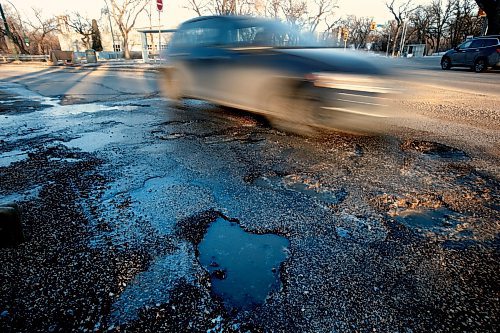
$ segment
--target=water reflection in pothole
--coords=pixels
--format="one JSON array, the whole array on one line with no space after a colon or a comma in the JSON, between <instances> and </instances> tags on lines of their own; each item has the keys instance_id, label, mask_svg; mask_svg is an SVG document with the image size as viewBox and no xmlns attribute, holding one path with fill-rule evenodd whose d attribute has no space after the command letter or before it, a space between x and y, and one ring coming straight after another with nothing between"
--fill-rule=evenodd
<instances>
[{"instance_id":1,"label":"water reflection in pothole","mask_svg":"<svg viewBox=\"0 0 500 333\"><path fill-rule=\"evenodd\" d=\"M279 272L279 266L286 259L289 243L286 238L271 234L258 235L245 232L240 226L220 218L211 224L204 238L198 246L200 262L210 274L214 293L221 297L227 307L245 310L264 303L267 296L272 290L276 290L280 287Z\"/></svg>"},{"instance_id":2,"label":"water reflection in pothole","mask_svg":"<svg viewBox=\"0 0 500 333\"><path fill-rule=\"evenodd\" d=\"M455 227L459 222L459 214L446 208L442 207L441 208L435 209L408 210L401 213L396 218L397 221L407 226L408 227L423 230L427 230L435 232L443 231L443 229Z\"/></svg>"}]
</instances>

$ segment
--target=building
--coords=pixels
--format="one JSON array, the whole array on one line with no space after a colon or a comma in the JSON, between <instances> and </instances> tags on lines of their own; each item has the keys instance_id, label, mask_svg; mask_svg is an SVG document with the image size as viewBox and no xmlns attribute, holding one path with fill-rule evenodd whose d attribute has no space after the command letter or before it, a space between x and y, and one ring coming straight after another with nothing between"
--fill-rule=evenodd
<instances>
[{"instance_id":1,"label":"building","mask_svg":"<svg viewBox=\"0 0 500 333\"><path fill-rule=\"evenodd\" d=\"M90 36L84 41L84 36L74 31L68 24L68 15L62 15L57 17L59 32L57 36L60 44L63 51L83 52L91 47L92 42ZM123 41L115 26L112 34L109 20L105 19L103 20L98 20L98 25L101 36L101 42L103 47L103 51L108 52L123 52ZM128 38L129 48L130 51L136 53L140 53L142 49L141 46L141 37L140 33L133 29L130 33Z\"/></svg>"}]
</instances>

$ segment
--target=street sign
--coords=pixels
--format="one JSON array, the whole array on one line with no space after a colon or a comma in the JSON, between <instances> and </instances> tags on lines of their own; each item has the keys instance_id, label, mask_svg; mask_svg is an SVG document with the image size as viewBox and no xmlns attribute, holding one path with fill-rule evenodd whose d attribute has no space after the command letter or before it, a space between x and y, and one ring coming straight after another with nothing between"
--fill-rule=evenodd
<instances>
[{"instance_id":1,"label":"street sign","mask_svg":"<svg viewBox=\"0 0 500 333\"><path fill-rule=\"evenodd\" d=\"M156 0L157 5L157 9L158 11L162 11L163 5L163 0Z\"/></svg>"}]
</instances>

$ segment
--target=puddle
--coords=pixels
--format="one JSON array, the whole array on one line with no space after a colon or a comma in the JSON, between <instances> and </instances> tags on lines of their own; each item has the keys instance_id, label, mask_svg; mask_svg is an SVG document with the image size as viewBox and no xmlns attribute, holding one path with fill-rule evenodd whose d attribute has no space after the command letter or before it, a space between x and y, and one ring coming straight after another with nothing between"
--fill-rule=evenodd
<instances>
[{"instance_id":1,"label":"puddle","mask_svg":"<svg viewBox=\"0 0 500 333\"><path fill-rule=\"evenodd\" d=\"M17 162L22 161L28 158L28 153L23 151L17 150L7 152L3 153L0 154L0 167L7 167L13 163Z\"/></svg>"},{"instance_id":2,"label":"puddle","mask_svg":"<svg viewBox=\"0 0 500 333\"><path fill-rule=\"evenodd\" d=\"M284 178L278 177L260 177L252 181L254 185L266 188L279 189L284 189L300 193L330 205L337 205L343 202L348 194L344 189L339 189L337 190L324 187L318 181L295 175L289 175Z\"/></svg>"},{"instance_id":3,"label":"puddle","mask_svg":"<svg viewBox=\"0 0 500 333\"><path fill-rule=\"evenodd\" d=\"M106 111L120 110L121 111L132 111L137 109L137 106L109 106L101 104L95 103L91 103L87 104L79 104L61 105L57 105L50 108L44 112L52 116L60 116L75 115L87 113L94 113Z\"/></svg>"},{"instance_id":4,"label":"puddle","mask_svg":"<svg viewBox=\"0 0 500 333\"><path fill-rule=\"evenodd\" d=\"M457 219L461 216L459 214L446 208L440 208L436 209L407 210L399 214L396 218L397 221L411 228L427 230L435 232L440 232L447 228L454 228L460 221Z\"/></svg>"},{"instance_id":5,"label":"puddle","mask_svg":"<svg viewBox=\"0 0 500 333\"><path fill-rule=\"evenodd\" d=\"M214 293L221 297L228 308L235 308L245 310L264 303L266 298L271 291L278 289L280 285L279 274L279 266L287 257L286 250L290 244L286 238L272 234L258 235L245 232L238 224L229 222L220 218L210 225L204 238L198 246L200 262L210 274Z\"/></svg>"},{"instance_id":6,"label":"puddle","mask_svg":"<svg viewBox=\"0 0 500 333\"><path fill-rule=\"evenodd\" d=\"M126 129L118 128L114 128L113 131L103 132L88 132L80 134L80 137L66 142L61 143L69 148L74 149L79 149L86 152L94 152L100 150L106 146L113 143L119 143L125 141L127 136L130 136L126 134Z\"/></svg>"}]
</instances>

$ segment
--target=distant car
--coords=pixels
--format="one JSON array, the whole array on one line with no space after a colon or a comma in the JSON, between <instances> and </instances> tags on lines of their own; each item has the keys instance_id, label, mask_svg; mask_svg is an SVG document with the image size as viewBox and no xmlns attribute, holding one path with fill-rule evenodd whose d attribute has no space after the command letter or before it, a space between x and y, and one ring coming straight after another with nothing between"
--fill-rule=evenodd
<instances>
[{"instance_id":1,"label":"distant car","mask_svg":"<svg viewBox=\"0 0 500 333\"><path fill-rule=\"evenodd\" d=\"M453 67L471 67L476 72L481 72L486 71L489 67L500 68L500 36L495 35L491 36L485 36L473 38L446 52L441 59L441 67L444 71Z\"/></svg>"},{"instance_id":2,"label":"distant car","mask_svg":"<svg viewBox=\"0 0 500 333\"><path fill-rule=\"evenodd\" d=\"M373 119L384 117L382 110L386 101L385 96L390 90L385 83L383 71L365 57L356 56L353 52L319 47L305 35L281 23L265 19L242 16L210 16L196 18L181 24L172 39L164 55L167 63L159 83L167 97L177 101L184 97L207 100L218 104L264 114L271 120L282 119L298 124L311 125L315 127L333 127L344 130L362 131L375 123Z\"/></svg>"}]
</instances>

